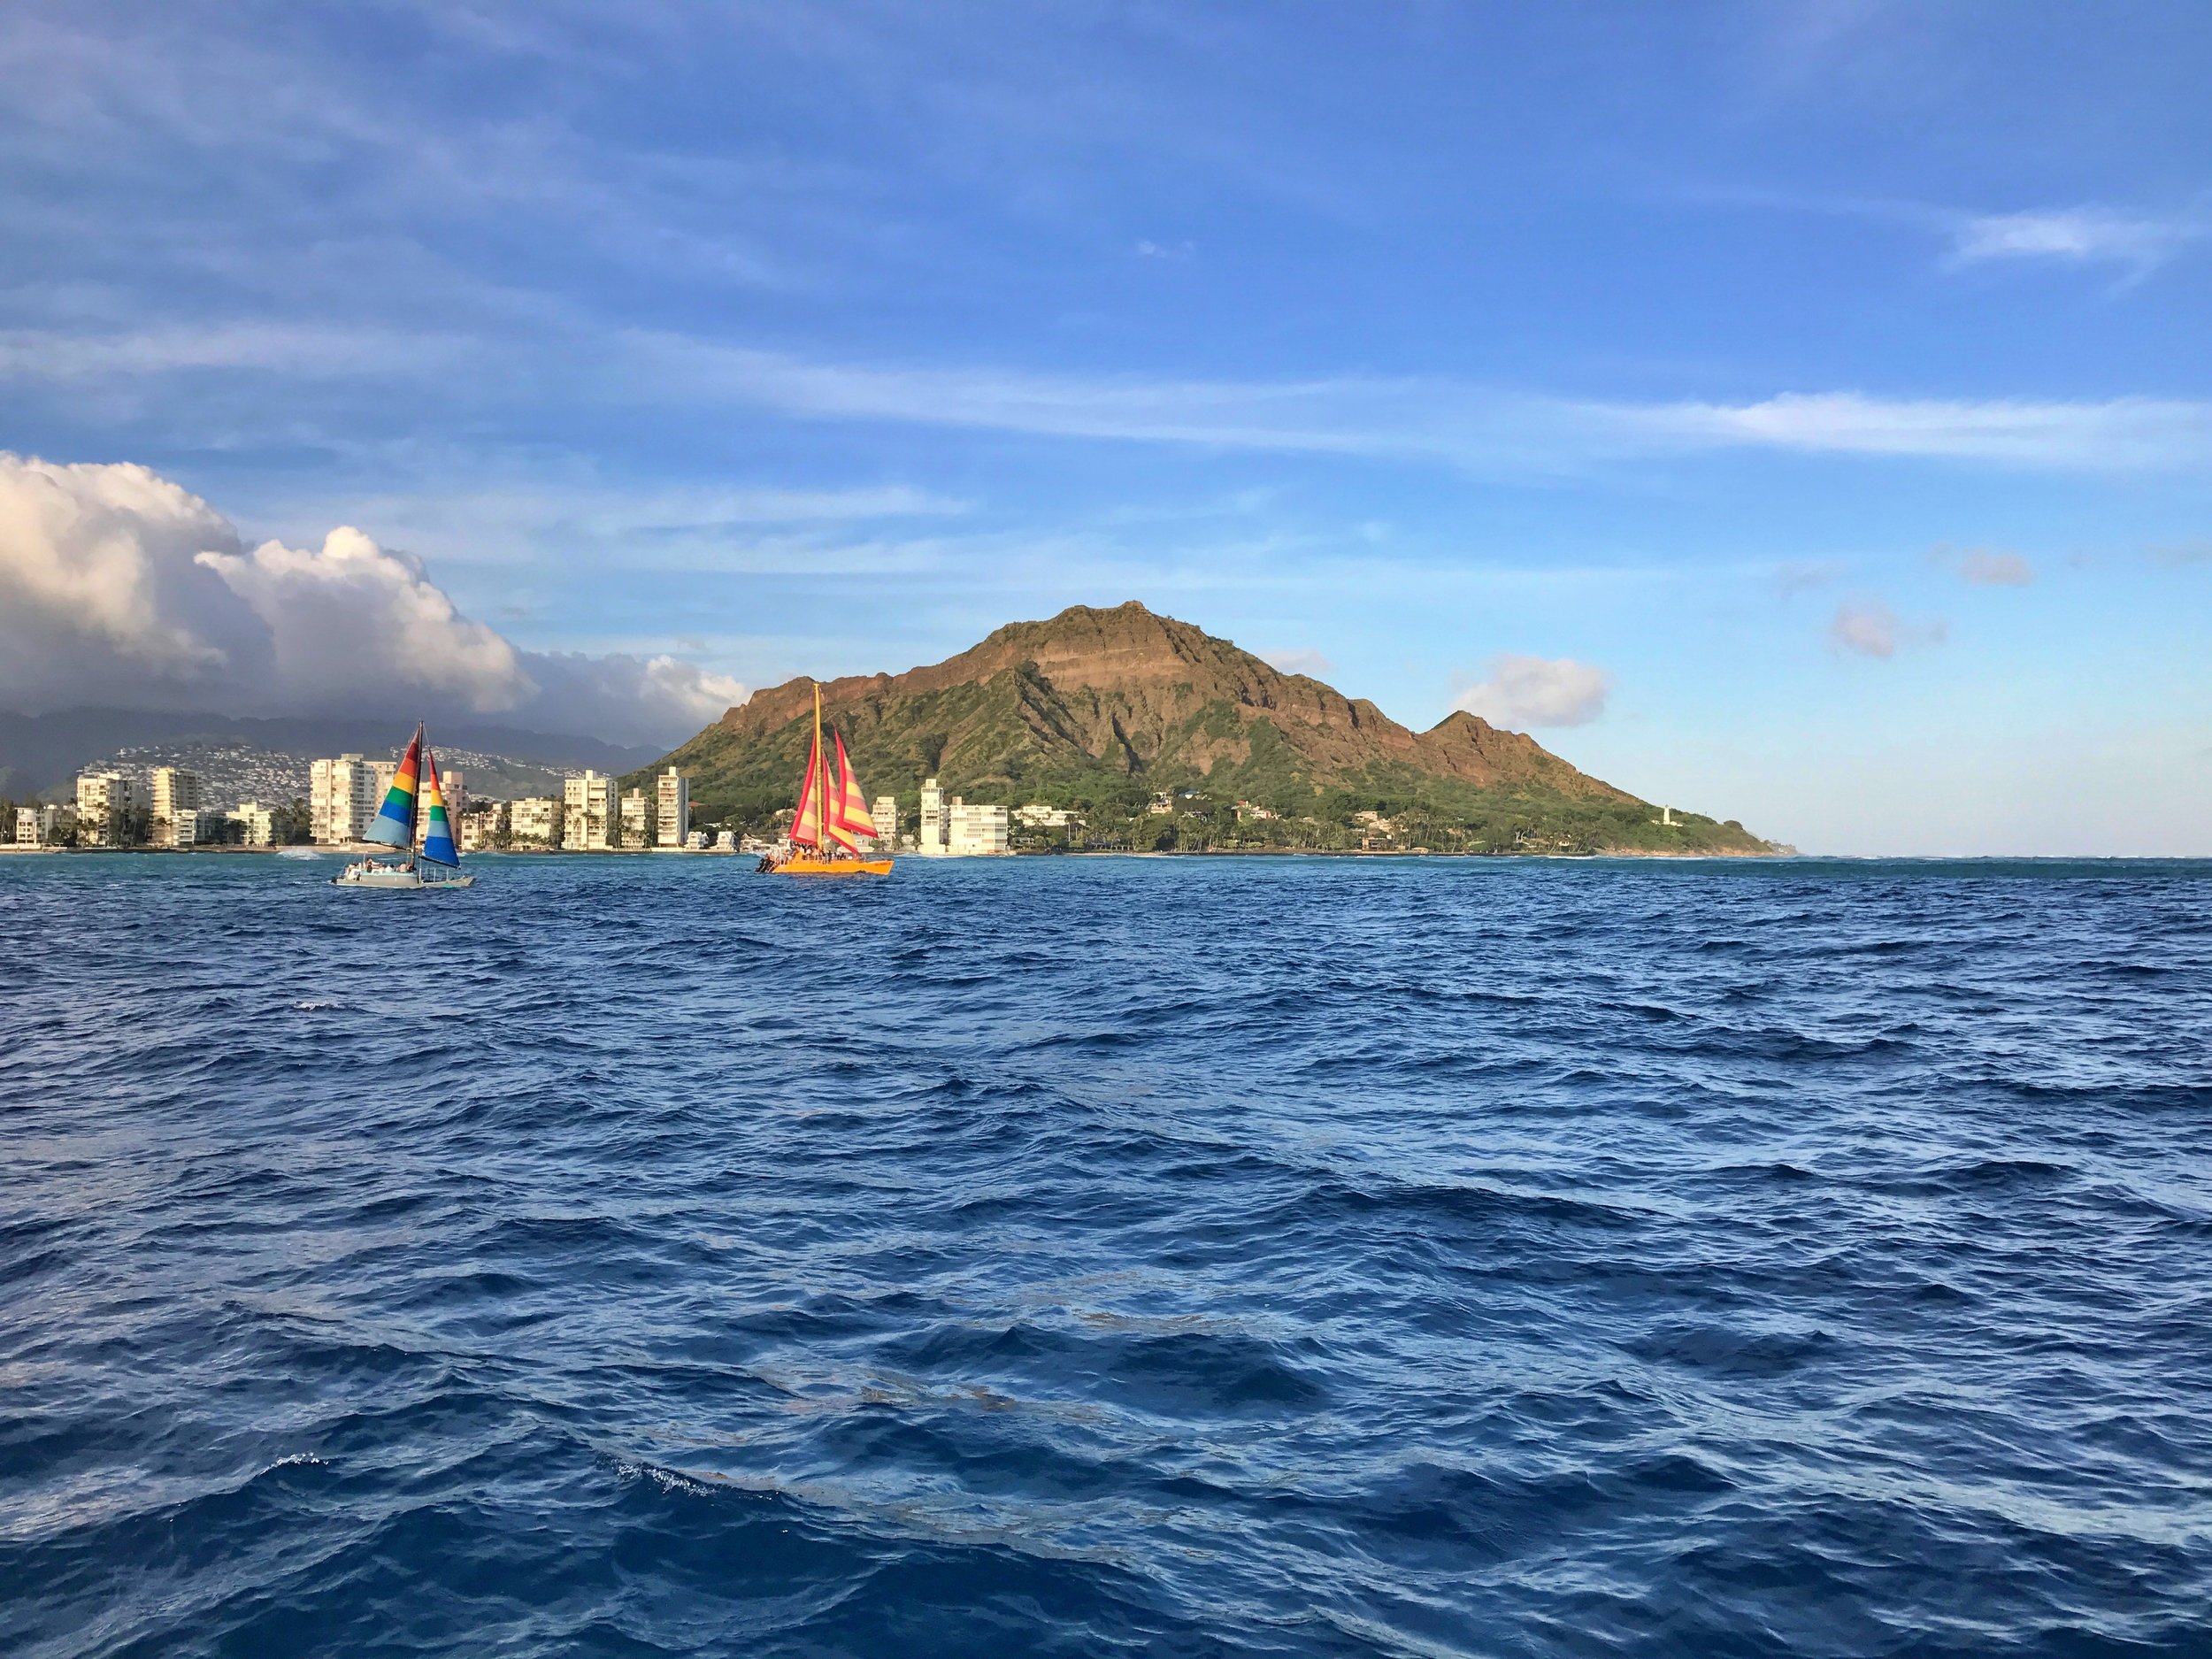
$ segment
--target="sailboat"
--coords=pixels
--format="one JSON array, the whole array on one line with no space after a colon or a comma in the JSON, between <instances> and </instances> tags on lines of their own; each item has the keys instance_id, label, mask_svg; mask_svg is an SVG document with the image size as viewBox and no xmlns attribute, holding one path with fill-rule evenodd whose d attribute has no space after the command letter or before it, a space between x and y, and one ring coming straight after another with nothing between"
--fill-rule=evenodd
<instances>
[{"instance_id":1,"label":"sailboat","mask_svg":"<svg viewBox=\"0 0 2212 1659\"><path fill-rule=\"evenodd\" d=\"M419 724L365 840L402 850L402 857L388 863L373 856L351 864L332 880L334 885L389 889L462 888L473 886L474 875L429 876L422 869L424 864L457 870L459 861L433 753L425 743L423 725ZM419 815L423 832L420 851L414 849Z\"/></svg>"},{"instance_id":2,"label":"sailboat","mask_svg":"<svg viewBox=\"0 0 2212 1659\"><path fill-rule=\"evenodd\" d=\"M789 838L793 851L781 858L763 860L763 871L790 875L888 875L895 861L890 857L863 857L858 840L875 834L875 826L847 754L841 734L831 729L835 766L824 747L821 691L816 684L814 733Z\"/></svg>"}]
</instances>

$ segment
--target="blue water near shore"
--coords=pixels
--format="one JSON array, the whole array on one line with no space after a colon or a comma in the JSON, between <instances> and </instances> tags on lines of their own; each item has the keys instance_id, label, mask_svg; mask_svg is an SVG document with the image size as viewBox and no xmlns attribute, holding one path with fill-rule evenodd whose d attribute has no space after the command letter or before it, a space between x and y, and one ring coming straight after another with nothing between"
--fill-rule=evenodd
<instances>
[{"instance_id":1,"label":"blue water near shore","mask_svg":"<svg viewBox=\"0 0 2212 1659\"><path fill-rule=\"evenodd\" d=\"M340 892L326 862L213 856L0 859L0 1651L13 1655L2198 1655L2212 1653L2212 865L1237 860L910 861L877 884L760 879L735 858L484 859L467 894Z\"/></svg>"}]
</instances>

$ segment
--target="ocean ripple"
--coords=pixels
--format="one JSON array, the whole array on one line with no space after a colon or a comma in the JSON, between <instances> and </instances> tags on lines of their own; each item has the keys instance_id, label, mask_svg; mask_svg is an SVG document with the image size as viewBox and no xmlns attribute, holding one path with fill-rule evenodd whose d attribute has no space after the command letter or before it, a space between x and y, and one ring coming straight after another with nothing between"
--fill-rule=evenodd
<instances>
[{"instance_id":1,"label":"ocean ripple","mask_svg":"<svg viewBox=\"0 0 2212 1659\"><path fill-rule=\"evenodd\" d=\"M1056 859L917 864L863 887L761 880L733 859L484 859L476 889L434 896L338 892L319 865L244 857L64 856L0 860L0 1647L25 1655L2205 1655L2212 1628L2212 867L2178 864Z\"/></svg>"}]
</instances>

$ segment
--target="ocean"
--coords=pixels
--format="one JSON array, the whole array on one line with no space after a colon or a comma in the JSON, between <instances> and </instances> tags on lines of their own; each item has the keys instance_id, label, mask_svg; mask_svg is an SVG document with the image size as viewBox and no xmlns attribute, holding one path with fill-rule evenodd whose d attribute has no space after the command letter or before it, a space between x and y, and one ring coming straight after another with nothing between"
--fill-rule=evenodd
<instances>
[{"instance_id":1,"label":"ocean","mask_svg":"<svg viewBox=\"0 0 2212 1659\"><path fill-rule=\"evenodd\" d=\"M2212 1655L2212 864L2139 863L1571 862L1185 857L907 861L885 882L772 880L735 857L481 858L474 890L429 896L333 889L334 862L242 856L0 858L0 1652L11 1655Z\"/></svg>"}]
</instances>

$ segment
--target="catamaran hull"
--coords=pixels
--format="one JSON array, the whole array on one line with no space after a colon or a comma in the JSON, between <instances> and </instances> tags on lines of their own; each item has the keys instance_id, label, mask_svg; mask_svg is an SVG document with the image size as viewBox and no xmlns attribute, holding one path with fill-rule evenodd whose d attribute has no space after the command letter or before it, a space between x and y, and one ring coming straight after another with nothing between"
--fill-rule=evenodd
<instances>
[{"instance_id":1,"label":"catamaran hull","mask_svg":"<svg viewBox=\"0 0 2212 1659\"><path fill-rule=\"evenodd\" d=\"M893 870L893 860L826 859L805 856L794 856L775 865L771 873L788 875L849 876L853 875L888 875Z\"/></svg>"},{"instance_id":2,"label":"catamaran hull","mask_svg":"<svg viewBox=\"0 0 2212 1659\"><path fill-rule=\"evenodd\" d=\"M406 890L472 887L475 879L474 875L464 875L445 879L425 879L419 871L376 866L349 865L332 880L332 885L387 890Z\"/></svg>"}]
</instances>

